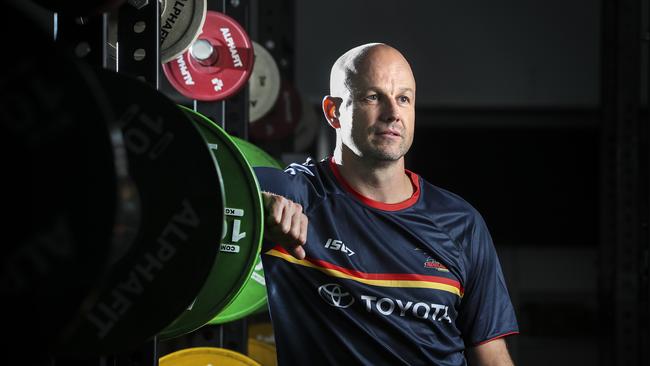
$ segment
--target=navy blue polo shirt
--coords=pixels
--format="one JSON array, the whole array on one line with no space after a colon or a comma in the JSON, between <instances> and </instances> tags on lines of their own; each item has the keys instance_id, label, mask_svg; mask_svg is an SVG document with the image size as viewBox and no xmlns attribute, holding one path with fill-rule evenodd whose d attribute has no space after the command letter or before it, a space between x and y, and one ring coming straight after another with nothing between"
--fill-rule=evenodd
<instances>
[{"instance_id":1,"label":"navy blue polo shirt","mask_svg":"<svg viewBox=\"0 0 650 366\"><path fill-rule=\"evenodd\" d=\"M464 348L518 332L518 325L501 269L489 232L480 214L462 198L427 182L413 172L406 171L414 187L414 194L406 201L394 204L377 202L359 194L344 179L330 158L317 163L292 164L283 171L270 168L254 168L262 190L282 195L302 205L309 222L305 259L297 260L280 246L265 242L262 257L279 365L465 365Z\"/></svg>"}]
</instances>

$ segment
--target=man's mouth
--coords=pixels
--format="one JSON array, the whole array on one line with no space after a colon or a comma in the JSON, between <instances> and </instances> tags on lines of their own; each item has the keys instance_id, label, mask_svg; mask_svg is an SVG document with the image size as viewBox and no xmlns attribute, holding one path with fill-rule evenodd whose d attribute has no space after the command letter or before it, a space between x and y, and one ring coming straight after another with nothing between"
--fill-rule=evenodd
<instances>
[{"instance_id":1,"label":"man's mouth","mask_svg":"<svg viewBox=\"0 0 650 366\"><path fill-rule=\"evenodd\" d=\"M388 136L401 137L401 133L397 130L394 130L390 129L388 130L378 131L377 134L385 136Z\"/></svg>"}]
</instances>

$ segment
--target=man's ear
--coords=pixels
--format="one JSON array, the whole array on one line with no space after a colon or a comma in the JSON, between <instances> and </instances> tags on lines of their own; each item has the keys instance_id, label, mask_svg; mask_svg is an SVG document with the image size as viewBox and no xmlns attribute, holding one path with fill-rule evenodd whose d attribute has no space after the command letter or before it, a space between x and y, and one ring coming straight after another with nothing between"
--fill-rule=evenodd
<instances>
[{"instance_id":1,"label":"man's ear","mask_svg":"<svg viewBox=\"0 0 650 366\"><path fill-rule=\"evenodd\" d=\"M340 128L340 123L339 118L340 114L339 109L342 102L342 98L341 98L328 95L323 98L322 103L322 107L324 115L330 125L335 129Z\"/></svg>"}]
</instances>

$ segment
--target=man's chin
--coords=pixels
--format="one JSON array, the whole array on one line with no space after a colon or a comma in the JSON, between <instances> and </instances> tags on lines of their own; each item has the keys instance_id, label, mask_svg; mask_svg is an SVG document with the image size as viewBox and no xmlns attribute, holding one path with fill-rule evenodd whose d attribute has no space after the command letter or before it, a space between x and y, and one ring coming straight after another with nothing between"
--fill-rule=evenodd
<instances>
[{"instance_id":1,"label":"man's chin","mask_svg":"<svg viewBox=\"0 0 650 366\"><path fill-rule=\"evenodd\" d=\"M366 156L378 162L391 163L399 160L405 155L400 152L382 150L374 150L367 153Z\"/></svg>"}]
</instances>

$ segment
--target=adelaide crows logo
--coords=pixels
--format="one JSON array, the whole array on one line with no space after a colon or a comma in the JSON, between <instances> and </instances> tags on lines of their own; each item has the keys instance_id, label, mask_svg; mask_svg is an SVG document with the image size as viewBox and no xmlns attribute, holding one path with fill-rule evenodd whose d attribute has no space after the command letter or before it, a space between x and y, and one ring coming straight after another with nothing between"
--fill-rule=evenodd
<instances>
[{"instance_id":1,"label":"adelaide crows logo","mask_svg":"<svg viewBox=\"0 0 650 366\"><path fill-rule=\"evenodd\" d=\"M339 285L334 283L330 283L322 285L318 288L318 292L321 297L329 304L335 307L343 308L347 308L353 304L355 300L349 292Z\"/></svg>"},{"instance_id":2,"label":"adelaide crows logo","mask_svg":"<svg viewBox=\"0 0 650 366\"><path fill-rule=\"evenodd\" d=\"M431 257L427 257L426 261L424 263L424 267L427 268L432 268L442 272L449 272L448 268L441 263L437 261L433 258Z\"/></svg>"}]
</instances>

